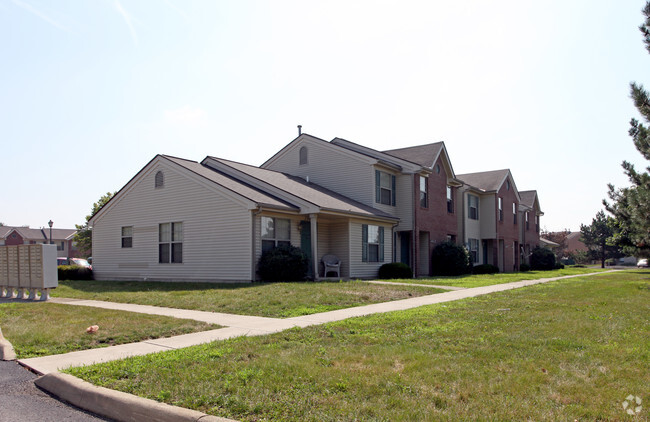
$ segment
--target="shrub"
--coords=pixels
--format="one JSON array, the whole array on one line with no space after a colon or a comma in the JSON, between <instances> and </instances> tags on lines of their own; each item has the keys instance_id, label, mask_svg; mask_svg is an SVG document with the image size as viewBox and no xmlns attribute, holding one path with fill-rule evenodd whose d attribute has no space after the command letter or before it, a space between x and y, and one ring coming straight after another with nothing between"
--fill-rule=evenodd
<instances>
[{"instance_id":1,"label":"shrub","mask_svg":"<svg viewBox=\"0 0 650 422\"><path fill-rule=\"evenodd\" d=\"M530 258L530 266L532 270L541 270L546 271L554 269L555 265L555 256L551 250L547 248L542 248L537 247L533 251Z\"/></svg>"},{"instance_id":2,"label":"shrub","mask_svg":"<svg viewBox=\"0 0 650 422\"><path fill-rule=\"evenodd\" d=\"M554 269L564 269L565 267L565 265L561 263L556 263L553 268Z\"/></svg>"},{"instance_id":3,"label":"shrub","mask_svg":"<svg viewBox=\"0 0 650 422\"><path fill-rule=\"evenodd\" d=\"M63 265L57 267L58 277L59 280L94 280L92 269L86 267L75 265Z\"/></svg>"},{"instance_id":4,"label":"shrub","mask_svg":"<svg viewBox=\"0 0 650 422\"><path fill-rule=\"evenodd\" d=\"M529 264L523 263L521 265L520 263L519 270L521 272L526 272L530 271L531 268Z\"/></svg>"},{"instance_id":5,"label":"shrub","mask_svg":"<svg viewBox=\"0 0 650 422\"><path fill-rule=\"evenodd\" d=\"M382 265L379 270L378 277L380 279L409 279L413 277L413 272L411 268L407 265L403 263L399 262L394 262Z\"/></svg>"},{"instance_id":6,"label":"shrub","mask_svg":"<svg viewBox=\"0 0 650 422\"><path fill-rule=\"evenodd\" d=\"M258 271L262 280L267 281L304 281L308 270L308 258L300 248L292 246L280 246L267 251L263 253L258 263Z\"/></svg>"},{"instance_id":7,"label":"shrub","mask_svg":"<svg viewBox=\"0 0 650 422\"><path fill-rule=\"evenodd\" d=\"M436 246L432 253L432 258L433 274L447 276L466 274L471 272L470 258L467 250L464 246L458 245L452 242L445 242Z\"/></svg>"},{"instance_id":8,"label":"shrub","mask_svg":"<svg viewBox=\"0 0 650 422\"><path fill-rule=\"evenodd\" d=\"M475 274L494 274L499 272L499 268L496 266L489 264L480 264L482 265L477 265L472 268L472 273Z\"/></svg>"}]
</instances>

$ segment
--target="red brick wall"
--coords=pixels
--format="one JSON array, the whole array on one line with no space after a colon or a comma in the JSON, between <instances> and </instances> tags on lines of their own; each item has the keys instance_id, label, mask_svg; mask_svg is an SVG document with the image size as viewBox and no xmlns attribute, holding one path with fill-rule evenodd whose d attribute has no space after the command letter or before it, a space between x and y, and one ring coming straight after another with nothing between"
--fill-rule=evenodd
<instances>
[{"instance_id":1,"label":"red brick wall","mask_svg":"<svg viewBox=\"0 0 650 422\"><path fill-rule=\"evenodd\" d=\"M514 184L510 183L510 190L507 189L507 182L504 182L497 194L497 198L495 202L497 221L497 240L504 240L504 255L503 259L505 272L510 272L517 269L519 258L519 232L521 223L519 216L515 225L514 223L513 208L514 201L516 211L519 205L515 193ZM498 221L499 212L498 209L498 197L501 197L503 201L503 221ZM516 241L516 249L513 254L513 248Z\"/></svg>"},{"instance_id":2,"label":"red brick wall","mask_svg":"<svg viewBox=\"0 0 650 422\"><path fill-rule=\"evenodd\" d=\"M24 240L22 236L18 233L14 231L8 235L5 241L5 245L9 246L14 245L20 245L24 244Z\"/></svg>"},{"instance_id":3,"label":"red brick wall","mask_svg":"<svg viewBox=\"0 0 650 422\"><path fill-rule=\"evenodd\" d=\"M414 175L415 202L415 220L414 224L415 248L415 256L420 257L421 253L426 253L430 258L433 247L442 242L446 241L448 235L457 236L458 228L457 218L455 213L458 212L457 195L456 189L452 189L452 196L454 199L454 212L450 214L447 210L447 195L446 191L448 174L446 172L440 157L433 167L433 171L427 179L428 191L428 208L424 208L420 206L420 175ZM429 232L430 243L428 251L419 251L419 236L420 232ZM435 171L437 166L440 168L440 172Z\"/></svg>"}]
</instances>

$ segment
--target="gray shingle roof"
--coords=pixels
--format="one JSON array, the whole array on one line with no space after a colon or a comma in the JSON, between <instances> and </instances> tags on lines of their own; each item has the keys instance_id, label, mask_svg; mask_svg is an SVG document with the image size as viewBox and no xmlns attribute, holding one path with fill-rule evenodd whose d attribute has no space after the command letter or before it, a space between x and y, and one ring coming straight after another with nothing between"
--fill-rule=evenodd
<instances>
[{"instance_id":1,"label":"gray shingle roof","mask_svg":"<svg viewBox=\"0 0 650 422\"><path fill-rule=\"evenodd\" d=\"M537 194L536 190L531 190L529 191L522 191L518 193L520 193L521 201L523 204L532 208L534 205L535 199Z\"/></svg>"},{"instance_id":2,"label":"gray shingle roof","mask_svg":"<svg viewBox=\"0 0 650 422\"><path fill-rule=\"evenodd\" d=\"M214 170L195 161L169 156L163 155L163 157L203 177L258 204L270 205L277 208L294 209L298 208L290 204L262 191Z\"/></svg>"},{"instance_id":3,"label":"gray shingle roof","mask_svg":"<svg viewBox=\"0 0 650 422\"><path fill-rule=\"evenodd\" d=\"M456 178L461 180L467 184L485 191L497 191L501 186L509 172L508 168L501 170L490 171L457 175Z\"/></svg>"},{"instance_id":4,"label":"gray shingle roof","mask_svg":"<svg viewBox=\"0 0 650 422\"><path fill-rule=\"evenodd\" d=\"M49 226L42 229L35 229L27 227L3 226L0 229L0 238L6 238L14 229L23 239L30 240L49 240ZM52 239L65 240L76 233L76 229L66 229L52 228Z\"/></svg>"},{"instance_id":5,"label":"gray shingle roof","mask_svg":"<svg viewBox=\"0 0 650 422\"><path fill-rule=\"evenodd\" d=\"M343 212L376 217L389 218L397 220L397 218L377 209L368 206L316 184L307 182L302 178L274 171L227 160L214 157L208 157L241 172L290 194L296 196L321 208L327 210Z\"/></svg>"},{"instance_id":6,"label":"gray shingle roof","mask_svg":"<svg viewBox=\"0 0 650 422\"><path fill-rule=\"evenodd\" d=\"M412 162L427 168L432 168L443 147L443 142L437 142L428 144L410 147L388 150L382 152L404 160Z\"/></svg>"}]
</instances>

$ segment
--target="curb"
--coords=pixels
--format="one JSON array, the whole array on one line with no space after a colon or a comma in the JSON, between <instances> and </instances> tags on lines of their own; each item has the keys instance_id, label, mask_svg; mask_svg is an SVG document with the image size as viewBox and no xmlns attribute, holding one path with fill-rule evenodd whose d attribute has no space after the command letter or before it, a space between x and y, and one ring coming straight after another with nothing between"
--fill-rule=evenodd
<instances>
[{"instance_id":1,"label":"curb","mask_svg":"<svg viewBox=\"0 0 650 422\"><path fill-rule=\"evenodd\" d=\"M63 400L75 406L93 413L102 416L121 422L153 422L157 421L164 422L237 422L231 419L212 416L197 411L169 405L152 400L94 385L68 374L56 373L51 373L38 378L34 382L38 387Z\"/></svg>"},{"instance_id":2,"label":"curb","mask_svg":"<svg viewBox=\"0 0 650 422\"><path fill-rule=\"evenodd\" d=\"M16 360L16 355L14 349L12 345L9 341L4 338L0 327L0 360L7 361Z\"/></svg>"}]
</instances>

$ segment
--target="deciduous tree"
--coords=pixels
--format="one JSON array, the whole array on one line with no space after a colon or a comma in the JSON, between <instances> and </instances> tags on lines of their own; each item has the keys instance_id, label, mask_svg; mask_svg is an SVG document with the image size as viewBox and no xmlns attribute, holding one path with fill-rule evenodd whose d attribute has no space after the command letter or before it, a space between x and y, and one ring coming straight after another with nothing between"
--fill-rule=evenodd
<instances>
[{"instance_id":1,"label":"deciduous tree","mask_svg":"<svg viewBox=\"0 0 650 422\"><path fill-rule=\"evenodd\" d=\"M86 216L86 222L82 225L76 225L77 232L74 237L75 244L81 256L88 257L92 254L92 228L89 227L88 223L92 216L98 212L114 195L115 193L108 192L97 201L93 205L90 214Z\"/></svg>"},{"instance_id":2,"label":"deciduous tree","mask_svg":"<svg viewBox=\"0 0 650 422\"><path fill-rule=\"evenodd\" d=\"M580 230L581 232L581 241L588 247L589 252L593 259L597 259L601 261L601 267L605 269L605 260L611 258L618 258L623 255L620 247L615 244L614 237L617 230L617 223L615 219L606 215L603 211L599 211L590 225L581 224Z\"/></svg>"}]
</instances>

